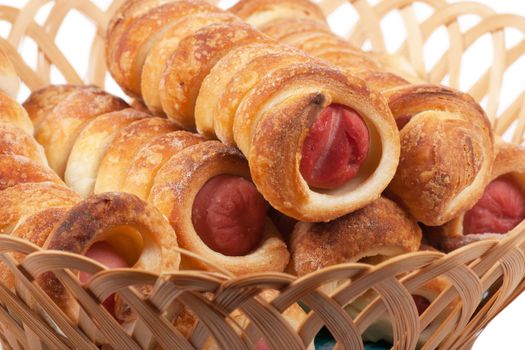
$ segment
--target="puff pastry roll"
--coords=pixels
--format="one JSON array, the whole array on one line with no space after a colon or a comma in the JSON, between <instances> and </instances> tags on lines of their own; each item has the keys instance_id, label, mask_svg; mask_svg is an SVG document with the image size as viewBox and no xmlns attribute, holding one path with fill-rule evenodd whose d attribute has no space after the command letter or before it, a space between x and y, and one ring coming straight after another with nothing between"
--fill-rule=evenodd
<instances>
[{"instance_id":1,"label":"puff pastry roll","mask_svg":"<svg viewBox=\"0 0 525 350\"><path fill-rule=\"evenodd\" d=\"M3 208L0 212L0 233L25 239L43 248L63 250L87 256L110 268L123 267L132 267L160 273L168 273L179 269L180 258L176 235L168 222L160 212L135 196L122 193L108 193L95 196L83 201L77 193L67 187L45 163L29 158L32 149L36 142L29 133L33 129L21 127L16 113L30 121L23 108L10 98L5 98L0 105L0 140L9 140L9 148L4 144L0 149L0 196L3 201ZM53 300L76 322L79 318L79 306L51 272L38 276L37 281ZM58 105L78 91L93 90L88 88L64 86L40 90L30 97L26 106L39 106L48 111L47 104ZM111 130L109 119L116 125L122 126L131 121L137 112L126 110L102 115L96 125L90 125L87 129L99 132L101 127ZM110 296L103 304L118 321L125 323L131 322L135 319L130 309L117 296ZM6 265L0 263L0 276L5 286L14 290L16 283L15 278ZM77 103L88 102L94 106L84 106L85 110L96 110L102 101L105 105L108 95L97 93L90 100L80 99ZM87 140L80 134L84 147L98 145L105 148L104 138ZM35 117L41 112L41 108L28 108L35 121L45 119L46 115ZM80 282L87 283L91 277L85 273L79 273ZM23 253L12 255L18 261L23 260ZM71 133L76 133L78 129L64 129ZM65 114L64 123L70 122ZM68 112L78 110L72 107Z\"/></svg>"},{"instance_id":2,"label":"puff pastry roll","mask_svg":"<svg viewBox=\"0 0 525 350\"><path fill-rule=\"evenodd\" d=\"M32 215L48 208L60 208L72 206L80 200L79 196L65 185L60 179L47 165L42 147L38 144L30 134L33 128L20 128L19 120L29 119L22 107L14 100L6 96L0 105L0 197L3 201L3 206L0 212L0 234L11 234L24 220Z\"/></svg>"},{"instance_id":3,"label":"puff pastry roll","mask_svg":"<svg viewBox=\"0 0 525 350\"><path fill-rule=\"evenodd\" d=\"M386 56L373 56L350 46L348 42L332 34L319 7L308 0L286 0L282 1L264 0L242 0L229 10L251 23L257 25L262 31L284 43L294 46L314 56L334 64L351 74L366 80L370 88L382 92L388 100L389 107L400 130L401 154L397 173L386 192L423 224L434 226L442 225L470 207L479 199L489 179L493 162L493 138L489 121L480 106L469 96L458 91L437 85L409 84L413 79L405 79L404 64L398 59ZM391 62L386 66L381 65L386 61ZM388 70L394 66L398 68Z\"/></svg>"},{"instance_id":4,"label":"puff pastry roll","mask_svg":"<svg viewBox=\"0 0 525 350\"><path fill-rule=\"evenodd\" d=\"M39 130L40 134L48 132L47 128L62 130L65 139L71 140L70 153L60 151L66 160L65 182L84 197L97 193L116 191L134 194L156 206L168 219L177 233L179 244L184 248L200 254L214 265L219 265L237 274L265 271L283 271L289 260L289 254L285 244L267 216L268 205L252 183L246 160L235 148L213 141L208 141L200 135L181 130L172 121L127 108L91 117L89 121L74 128L68 127L70 120L58 112L78 109L74 102L83 104L86 111L95 109L89 103L98 104L96 99L73 99L78 92L74 92L63 100L55 98L56 106L53 110L52 121L45 117ZM194 265L203 268L214 269L210 265L196 263L188 258L183 258L184 266ZM51 156L59 146L46 142L47 151ZM39 96L53 95L51 92L39 91ZM38 96L31 96L29 100L38 104ZM60 108L66 102L68 109ZM50 87L50 91L56 91L57 87Z\"/></svg>"},{"instance_id":5,"label":"puff pastry roll","mask_svg":"<svg viewBox=\"0 0 525 350\"><path fill-rule=\"evenodd\" d=\"M481 196L490 179L494 161L493 138L491 125L481 107L468 95L452 89L436 85L413 85L386 91L390 107L400 128L401 154L398 170L387 190L388 194L406 208L419 221L426 225L433 226L444 224L471 207Z\"/></svg>"},{"instance_id":6,"label":"puff pastry roll","mask_svg":"<svg viewBox=\"0 0 525 350\"><path fill-rule=\"evenodd\" d=\"M383 197L368 206L329 223L297 223L291 237L291 249L292 259L290 267L299 277L329 266L351 262L359 262L375 265L402 254L430 248L425 248L421 245L422 233L415 220L392 201ZM450 285L446 279L437 278L411 293L420 315L424 313L430 304ZM392 328L389 315L383 314L367 325L363 339L376 342L381 340L392 341ZM350 304L345 307L346 311L355 318L378 297L374 290L369 290L357 298ZM425 329L419 340L419 345L423 344L449 313L451 309L447 308ZM324 292L331 293L338 287L337 283L333 283L322 286Z\"/></svg>"},{"instance_id":7,"label":"puff pastry roll","mask_svg":"<svg viewBox=\"0 0 525 350\"><path fill-rule=\"evenodd\" d=\"M61 250L87 256L111 268L131 267L156 273L169 273L179 269L180 257L175 233L168 223L156 209L134 196L122 193L105 193L90 197L69 209L50 233L44 245L46 249ZM43 288L61 308L74 320L78 319L79 306L52 273L46 273L37 280ZM103 304L120 322L130 322L135 320L130 308L125 306L119 296L111 296ZM78 275L80 281L86 283L90 278L89 274L82 272ZM143 287L141 291L145 294L149 292Z\"/></svg>"},{"instance_id":8,"label":"puff pastry roll","mask_svg":"<svg viewBox=\"0 0 525 350\"><path fill-rule=\"evenodd\" d=\"M411 82L421 82L417 73L403 57L384 53L370 52L365 52L353 46L345 40L335 35L331 32L325 17L320 7L309 0L287 0L283 1L265 0L241 0L228 10L240 17L250 24L283 43L297 47L313 56L329 61L359 76L363 73L369 71L374 71L388 80L390 73L403 77L403 80L397 80L402 85ZM381 78L372 80L373 85L378 83L377 87L382 87Z\"/></svg>"},{"instance_id":9,"label":"puff pastry roll","mask_svg":"<svg viewBox=\"0 0 525 350\"><path fill-rule=\"evenodd\" d=\"M107 55L111 73L120 85L135 96L142 96L147 106L155 113L164 114L183 128L197 131L209 137L216 137L225 144L238 147L248 160L252 178L258 189L272 206L290 216L305 221L327 221L360 208L377 199L393 176L399 155L398 134L384 99L379 95L370 91L364 82L297 50L276 44L272 39L232 16L202 1L179 0L153 7L154 2L125 4L117 12L114 23L107 32Z\"/></svg>"},{"instance_id":10,"label":"puff pastry roll","mask_svg":"<svg viewBox=\"0 0 525 350\"><path fill-rule=\"evenodd\" d=\"M328 266L349 262L372 262L376 259L382 259L410 252L418 251L420 247L422 236L421 230L415 221L391 200L382 197L366 207L328 223L310 223L300 222L296 224L292 234L290 246L293 270L300 276L316 271Z\"/></svg>"},{"instance_id":11,"label":"puff pastry roll","mask_svg":"<svg viewBox=\"0 0 525 350\"><path fill-rule=\"evenodd\" d=\"M453 250L472 242L484 239L500 239L510 232L525 219L525 149L518 145L497 141L496 146L496 159L489 183L484 190L483 196L476 202L474 206L447 223L439 227L427 227L429 240L442 250L447 251Z\"/></svg>"},{"instance_id":12,"label":"puff pastry roll","mask_svg":"<svg viewBox=\"0 0 525 350\"><path fill-rule=\"evenodd\" d=\"M45 148L50 167L60 176L64 176L67 161L75 140L84 126L97 116L110 112L126 108L127 104L122 100L103 91L94 87L86 87L70 94L53 108L44 118L41 122L38 130L35 135L36 140Z\"/></svg>"}]
</instances>

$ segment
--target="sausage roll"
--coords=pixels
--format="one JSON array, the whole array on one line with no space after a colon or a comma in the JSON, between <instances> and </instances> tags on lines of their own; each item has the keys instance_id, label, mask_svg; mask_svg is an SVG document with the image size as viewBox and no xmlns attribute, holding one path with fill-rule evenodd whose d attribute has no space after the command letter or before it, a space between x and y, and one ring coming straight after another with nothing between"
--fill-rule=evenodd
<instances>
[{"instance_id":1,"label":"sausage roll","mask_svg":"<svg viewBox=\"0 0 525 350\"><path fill-rule=\"evenodd\" d=\"M311 55L336 65L346 72L366 80L372 90L381 91L385 96L400 131L401 154L397 172L387 191L388 195L410 212L418 221L431 226L442 225L470 207L480 198L489 179L493 162L493 137L488 119L479 105L469 96L458 91L437 85L410 84L406 74L401 77L393 73L406 70L399 59L366 53L355 48L331 32L318 6L307 0L241 0L231 11L279 41L296 47ZM380 65L386 61L390 62L386 68ZM398 68L389 70L393 65Z\"/></svg>"},{"instance_id":2,"label":"sausage roll","mask_svg":"<svg viewBox=\"0 0 525 350\"><path fill-rule=\"evenodd\" d=\"M115 191L132 193L156 206L167 217L177 233L180 246L200 254L215 265L219 265L236 274L266 271L283 271L289 260L289 255L286 245L268 218L268 205L252 182L245 158L234 148L215 141L208 141L200 135L180 130L176 124L167 119L156 117L131 109L122 109L91 117L88 121L73 128L67 116L59 113L81 108L75 103L82 103L85 110L95 110L89 103L98 104L96 99L88 99L85 94L81 99L75 99L76 91L61 100L54 98L53 120L46 116L38 133L49 133L48 128L62 130L64 138L71 141L70 151L61 150L61 157L68 160L64 170L66 183L85 197L97 193ZM212 269L214 267L184 258L183 265ZM48 154L52 154L59 147L51 141L45 144ZM38 96L31 96L29 100L38 105ZM38 91L40 96L51 95L43 91ZM92 88L78 89L82 93ZM61 108L66 103L69 109ZM51 92L58 89L50 87Z\"/></svg>"},{"instance_id":3,"label":"sausage roll","mask_svg":"<svg viewBox=\"0 0 525 350\"><path fill-rule=\"evenodd\" d=\"M157 273L169 273L179 269L180 257L175 233L168 223L159 212L135 196L122 193L105 193L90 197L68 210L64 215L61 221L50 233L44 244L44 248L66 251L87 256L110 268L132 267ZM52 273L46 273L37 280L41 286L64 311L74 320L78 319L78 305ZM130 309L124 305L118 297L111 296L103 304L120 322L130 322L134 319ZM84 283L89 281L90 275L81 272L78 279Z\"/></svg>"},{"instance_id":4,"label":"sausage roll","mask_svg":"<svg viewBox=\"0 0 525 350\"><path fill-rule=\"evenodd\" d=\"M292 234L290 247L293 270L300 276L316 271L328 266L349 262L369 262L375 259L390 257L419 250L422 237L421 230L415 221L391 200L382 197L366 207L331 222L325 223L310 223L300 222L296 224Z\"/></svg>"},{"instance_id":5,"label":"sausage roll","mask_svg":"<svg viewBox=\"0 0 525 350\"><path fill-rule=\"evenodd\" d=\"M472 242L484 239L501 239L525 219L525 150L522 146L498 141L496 145L496 159L489 183L484 190L483 196L476 202L474 206L447 223L439 227L427 227L428 239L443 251L451 251Z\"/></svg>"},{"instance_id":6,"label":"sausage roll","mask_svg":"<svg viewBox=\"0 0 525 350\"><path fill-rule=\"evenodd\" d=\"M142 96L148 107L156 114L164 114L183 128L197 131L209 137L216 137L229 146L237 146L248 160L252 178L258 189L272 206L285 214L304 221L328 221L360 208L379 197L395 172L399 154L398 132L385 100L378 94L370 91L363 81L294 49L276 44L272 39L234 17L200 0L177 0L154 7L155 1L125 3L118 12L107 33L107 54L110 70L117 82L134 96Z\"/></svg>"},{"instance_id":7,"label":"sausage roll","mask_svg":"<svg viewBox=\"0 0 525 350\"><path fill-rule=\"evenodd\" d=\"M25 239L43 248L63 250L87 256L110 268L133 267L159 273L178 271L180 260L176 236L168 222L160 212L135 196L122 193L108 193L95 196L83 201L79 195L67 187L54 172L43 163L27 157L29 147L37 142L17 124L18 119L11 117L10 111L16 111L15 100L6 99L9 105L0 105L3 115L10 119L1 121L0 140L10 140L9 153L5 147L0 155L0 195L3 200L3 208L0 212L0 233ZM37 277L37 281L48 294L74 321L78 321L79 306L52 273L46 273ZM134 320L133 312L116 296L110 296L102 305L121 322L128 323ZM125 110L102 115L96 125L88 124L85 129L97 131L103 126L110 131L109 118L116 125L133 118L137 112ZM0 277L7 288L12 289L16 288L16 280L6 265L0 263ZM103 137L87 139L80 134L80 138L85 148L87 143L97 151L96 144L103 148L107 143ZM38 97L33 96L30 100L38 104L43 96L49 101L49 96L63 88L38 91ZM91 277L82 271L79 275L80 282L87 283ZM16 253L12 256L19 262L23 260L23 254ZM96 105L100 102L96 96L89 102ZM58 105L62 102L55 97L54 105ZM142 288L144 293L148 292L147 288Z\"/></svg>"},{"instance_id":8,"label":"sausage roll","mask_svg":"<svg viewBox=\"0 0 525 350\"><path fill-rule=\"evenodd\" d=\"M296 225L291 238L292 268L297 275L301 276L332 265L350 262L359 262L371 264L377 264L395 256L424 249L433 249L421 246L422 233L417 223L398 206L393 202L385 198L381 198L366 207L329 223L320 223L314 224L301 222ZM420 315L424 312L439 294L449 286L448 280L442 278L438 278L426 284L412 293L412 297ZM376 342L381 340L392 341L392 332L390 319L388 315L384 314L374 321L366 330L363 335L364 339ZM356 316L375 300L377 293L370 289L346 306L346 310L352 317ZM425 329L419 340L419 345L423 344L449 313L450 308L446 309ZM337 282L322 286L324 292L331 293L338 287Z\"/></svg>"},{"instance_id":9,"label":"sausage roll","mask_svg":"<svg viewBox=\"0 0 525 350\"><path fill-rule=\"evenodd\" d=\"M331 32L325 17L319 6L308 0L287 0L283 1L267 0L242 0L228 10L282 43L297 47L313 56L329 61L359 76L366 71L386 71L401 76L411 82L421 82L417 73L405 59L401 56L375 52L364 52L351 45L345 40L335 35Z\"/></svg>"},{"instance_id":10,"label":"sausage roll","mask_svg":"<svg viewBox=\"0 0 525 350\"><path fill-rule=\"evenodd\" d=\"M122 100L103 91L93 87L88 87L72 93L54 107L52 111L44 117L35 136L36 140L44 146L49 164L52 169L56 171L59 176L63 177L65 172L67 161L75 139L86 125L89 121L102 114L126 108L127 104Z\"/></svg>"},{"instance_id":11,"label":"sausage roll","mask_svg":"<svg viewBox=\"0 0 525 350\"><path fill-rule=\"evenodd\" d=\"M283 271L288 262L289 254L278 232L266 215L267 205L250 181L249 172L244 159L238 151L215 141L210 141L191 146L173 157L160 169L151 190L149 200L166 215L179 235L180 245L204 257L212 263L226 268L236 274L242 274L260 271ZM207 268L206 264L198 259L183 259L184 267Z\"/></svg>"},{"instance_id":12,"label":"sausage roll","mask_svg":"<svg viewBox=\"0 0 525 350\"><path fill-rule=\"evenodd\" d=\"M66 183L84 197L88 196L93 192L99 168L105 154L108 148L120 130L134 122L143 118L148 117L148 115L130 108L101 115L87 124L75 140L67 161L66 169L64 178Z\"/></svg>"}]
</instances>

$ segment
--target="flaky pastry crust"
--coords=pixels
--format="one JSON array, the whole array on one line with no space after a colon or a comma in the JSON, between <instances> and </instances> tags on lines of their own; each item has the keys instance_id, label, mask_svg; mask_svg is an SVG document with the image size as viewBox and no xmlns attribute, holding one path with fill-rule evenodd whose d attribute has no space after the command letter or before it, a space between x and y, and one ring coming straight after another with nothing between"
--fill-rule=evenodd
<instances>
[{"instance_id":1,"label":"flaky pastry crust","mask_svg":"<svg viewBox=\"0 0 525 350\"><path fill-rule=\"evenodd\" d=\"M123 129L116 135L101 161L94 190L97 193L121 190L121 186L126 176L132 161L139 150L152 139L166 133L175 131L179 129L174 123L166 119L155 117L153 118L147 118L133 123Z\"/></svg>"},{"instance_id":2,"label":"flaky pastry crust","mask_svg":"<svg viewBox=\"0 0 525 350\"><path fill-rule=\"evenodd\" d=\"M101 115L94 119L86 125L75 140L67 161L64 179L67 184L85 198L93 193L101 162L112 142L121 130L132 123L139 120L149 117L149 115L138 111L134 109L129 108Z\"/></svg>"},{"instance_id":3,"label":"flaky pastry crust","mask_svg":"<svg viewBox=\"0 0 525 350\"><path fill-rule=\"evenodd\" d=\"M147 200L155 179L162 166L174 156L186 148L205 141L206 139L199 135L184 131L175 131L155 138L140 149L131 162L127 173L122 184L122 192L133 193L143 200Z\"/></svg>"},{"instance_id":4,"label":"flaky pastry crust","mask_svg":"<svg viewBox=\"0 0 525 350\"><path fill-rule=\"evenodd\" d=\"M195 197L204 184L214 176L222 174L230 174L244 177L249 179L249 174L245 159L238 151L215 141L211 141L188 147L170 159L159 171L149 197L149 202L153 203L169 220L178 235L180 246L197 254L213 265L218 265L238 275L266 271L283 271L288 262L289 254L285 244L271 222L267 219L261 243L252 253L244 256L227 256L212 250L203 242L195 231L192 221L192 208ZM197 259L183 257L183 267L188 268L196 268L212 270L212 266Z\"/></svg>"},{"instance_id":5,"label":"flaky pastry crust","mask_svg":"<svg viewBox=\"0 0 525 350\"><path fill-rule=\"evenodd\" d=\"M13 155L0 155L0 191L4 190L15 185L23 183L29 183L50 182L58 184L63 184L62 180L49 168L33 160L23 156Z\"/></svg>"},{"instance_id":6,"label":"flaky pastry crust","mask_svg":"<svg viewBox=\"0 0 525 350\"><path fill-rule=\"evenodd\" d=\"M190 1L177 1L144 11L122 36L112 28L107 32L108 57L121 60L118 67L109 68L116 80L128 91L137 79L126 78L125 73L142 72L143 77L139 91L151 109L158 114L165 114L183 128L198 131L210 138L218 138L228 145L238 147L249 161L252 178L258 189L272 206L297 219L312 221L326 221L360 208L378 198L394 174L399 154L398 131L383 98L367 89L365 83L349 74L291 48L279 45L269 37L215 7L194 0L190 6ZM298 169L303 142L311 126L323 108L331 103L340 104L355 111L365 120L372 140L371 152L362 171L354 181L331 193L322 193L309 188ZM316 6L303 1L300 5L290 4L283 12L290 13L300 8L309 16L315 13L322 19L322 13L316 10ZM125 14L133 5L125 5L117 14L119 23L129 22ZM178 6L182 9L168 21L165 14ZM281 2L269 2L269 9L280 8ZM325 29L326 38L342 45L342 39L334 40ZM373 58L363 55L363 61L374 62ZM289 141L283 140L284 135L291 135ZM137 33L136 38L131 38L132 31ZM286 114L290 120L283 120ZM285 128L276 132L277 127ZM355 50L356 56L362 54Z\"/></svg>"},{"instance_id":7,"label":"flaky pastry crust","mask_svg":"<svg viewBox=\"0 0 525 350\"><path fill-rule=\"evenodd\" d=\"M47 166L47 160L43 148L32 136L28 134L22 129L12 124L0 122L0 155L17 155L26 157L35 161L43 165Z\"/></svg>"},{"instance_id":8,"label":"flaky pastry crust","mask_svg":"<svg viewBox=\"0 0 525 350\"><path fill-rule=\"evenodd\" d=\"M60 224L51 232L44 246L46 249L66 251L82 255L96 242L101 241L107 242L135 268L158 273L175 271L179 269L180 255L176 249L178 245L175 233L164 218L156 209L132 195L121 193L105 193L90 197L68 210ZM46 273L37 279L40 285L53 300L75 321L78 317L78 305L52 273ZM115 316L123 321L131 321L133 317L130 309L117 305L123 302L117 298L116 310L123 310Z\"/></svg>"},{"instance_id":9,"label":"flaky pastry crust","mask_svg":"<svg viewBox=\"0 0 525 350\"><path fill-rule=\"evenodd\" d=\"M385 198L381 198L359 210L328 223L311 223L299 222L292 233L290 246L292 257L293 270L300 276L313 272L328 266L350 262L356 262L362 259L380 255L386 257L419 250L422 234L420 229L414 220L393 202Z\"/></svg>"},{"instance_id":10,"label":"flaky pastry crust","mask_svg":"<svg viewBox=\"0 0 525 350\"><path fill-rule=\"evenodd\" d=\"M505 234L485 233L464 235L463 226L464 216L465 212L462 212L455 218L441 226L437 227L429 227L425 229L428 233L429 240L441 249L448 252L457 249L470 243L485 239L501 239L507 236ZM506 175L512 176L517 182L520 185L525 189L525 150L522 146L498 140L495 147L496 154L495 161L489 181L490 182L501 176Z\"/></svg>"},{"instance_id":11,"label":"flaky pastry crust","mask_svg":"<svg viewBox=\"0 0 525 350\"><path fill-rule=\"evenodd\" d=\"M399 166L395 176L387 189L387 193L410 212L418 221L430 226L436 226L446 223L461 213L471 208L483 194L484 189L490 180L494 159L493 136L490 124L483 110L471 97L453 89L435 85L411 85L386 91L390 108L395 118L410 116L410 121L400 130L401 146L401 154Z\"/></svg>"},{"instance_id":12,"label":"flaky pastry crust","mask_svg":"<svg viewBox=\"0 0 525 350\"><path fill-rule=\"evenodd\" d=\"M93 88L81 89L70 94L63 100L56 105L51 112L44 117L35 136L38 142L44 146L50 167L57 172L58 176L64 177L67 160L76 139L86 124L98 116L107 113L123 109L129 106L123 100L107 93L97 88Z\"/></svg>"},{"instance_id":13,"label":"flaky pastry crust","mask_svg":"<svg viewBox=\"0 0 525 350\"><path fill-rule=\"evenodd\" d=\"M10 187L0 192L0 195L3 201L3 208L0 212L0 233L11 233L18 223L25 217L29 216L47 208L60 207L68 207L77 203L81 199L75 192L65 186L49 182L42 182L40 183L21 183Z\"/></svg>"}]
</instances>

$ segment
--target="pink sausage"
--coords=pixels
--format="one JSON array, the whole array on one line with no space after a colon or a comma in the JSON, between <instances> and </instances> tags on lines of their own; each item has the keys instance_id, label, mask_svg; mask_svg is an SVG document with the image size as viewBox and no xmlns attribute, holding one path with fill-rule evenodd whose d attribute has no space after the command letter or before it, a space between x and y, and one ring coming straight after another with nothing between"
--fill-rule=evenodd
<instances>
[{"instance_id":1,"label":"pink sausage","mask_svg":"<svg viewBox=\"0 0 525 350\"><path fill-rule=\"evenodd\" d=\"M256 350L270 350L270 348L268 344L264 339L261 339L257 342L256 346Z\"/></svg>"},{"instance_id":2,"label":"pink sausage","mask_svg":"<svg viewBox=\"0 0 525 350\"><path fill-rule=\"evenodd\" d=\"M267 203L251 182L239 176L227 175L219 175L209 180L201 189L195 199L192 210L192 223L197 233L206 245L215 251L228 256L243 256L254 250L259 244L263 235L267 208Z\"/></svg>"},{"instance_id":3,"label":"pink sausage","mask_svg":"<svg viewBox=\"0 0 525 350\"><path fill-rule=\"evenodd\" d=\"M492 181L487 187L481 199L477 202L475 206L464 215L463 228L464 234L487 233L507 233L520 223L525 217L525 194L523 190L515 180L509 176L502 176Z\"/></svg>"},{"instance_id":4,"label":"pink sausage","mask_svg":"<svg viewBox=\"0 0 525 350\"><path fill-rule=\"evenodd\" d=\"M368 129L365 123L356 112L341 105L333 104L323 110L312 126L303 144L300 170L303 177L310 186L321 189L334 189L339 187L355 177L368 154L370 144Z\"/></svg>"},{"instance_id":5,"label":"pink sausage","mask_svg":"<svg viewBox=\"0 0 525 350\"><path fill-rule=\"evenodd\" d=\"M109 268L122 268L129 267L128 263L122 256L117 253L111 245L105 242L101 241L93 244L88 250L85 255L85 256L90 258L104 265ZM114 295L111 295L103 302L103 306L109 311L111 315L115 316L115 302ZM79 275L80 282L84 283L88 282L91 276L90 274L83 272L82 271Z\"/></svg>"}]
</instances>

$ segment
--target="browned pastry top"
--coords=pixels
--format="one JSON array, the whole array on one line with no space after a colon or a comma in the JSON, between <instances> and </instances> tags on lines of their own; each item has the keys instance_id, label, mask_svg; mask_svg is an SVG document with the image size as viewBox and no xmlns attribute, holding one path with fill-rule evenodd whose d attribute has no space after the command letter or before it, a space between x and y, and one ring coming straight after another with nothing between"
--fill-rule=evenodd
<instances>
[{"instance_id":1,"label":"browned pastry top","mask_svg":"<svg viewBox=\"0 0 525 350\"><path fill-rule=\"evenodd\" d=\"M254 43L260 43L273 42L273 40L246 24L239 22L231 23L217 23L206 26L198 30L181 41L178 48L172 55L168 61L161 80L161 100L163 108L166 114L174 119L185 128L195 129L194 112L196 99L203 81L213 67L226 53L234 48Z\"/></svg>"},{"instance_id":2,"label":"browned pastry top","mask_svg":"<svg viewBox=\"0 0 525 350\"><path fill-rule=\"evenodd\" d=\"M396 174L388 189L388 193L411 212L417 219L427 225L437 226L443 224L469 208L480 198L491 174L493 162L493 135L489 121L481 107L468 95L453 89L437 85L409 85L385 91L392 112L395 119L411 117L408 123L400 129L401 147L400 164Z\"/></svg>"},{"instance_id":3,"label":"browned pastry top","mask_svg":"<svg viewBox=\"0 0 525 350\"><path fill-rule=\"evenodd\" d=\"M28 115L25 109L12 98L2 91L0 91L0 122L7 123L20 128L28 134L32 136L34 128Z\"/></svg>"},{"instance_id":4,"label":"browned pastry top","mask_svg":"<svg viewBox=\"0 0 525 350\"><path fill-rule=\"evenodd\" d=\"M28 134L18 127L11 124L3 123L0 122L0 154L5 155L17 155L29 158L43 165L47 165L47 161L43 150L33 137Z\"/></svg>"},{"instance_id":5,"label":"browned pastry top","mask_svg":"<svg viewBox=\"0 0 525 350\"><path fill-rule=\"evenodd\" d=\"M421 242L421 231L415 221L410 217L393 202L385 198L381 198L371 204L352 213L331 222L310 224L306 223L298 223L292 235L291 248L294 268L298 275L302 275L333 265L348 262L355 262L364 257L379 255L391 256L418 250Z\"/></svg>"},{"instance_id":6,"label":"browned pastry top","mask_svg":"<svg viewBox=\"0 0 525 350\"><path fill-rule=\"evenodd\" d=\"M127 24L126 30L121 33L115 33L115 28L109 31L110 40L115 43L115 48L109 53L112 55L109 60L113 60L117 63L112 65L118 72L115 77L124 90L135 96L140 96L140 78L143 64L149 48L151 47L153 41L167 25L182 17L203 12L219 12L220 10L216 7L203 1L195 0L180 0L165 3L151 9ZM112 35L121 35L116 38L111 38Z\"/></svg>"},{"instance_id":7,"label":"browned pastry top","mask_svg":"<svg viewBox=\"0 0 525 350\"><path fill-rule=\"evenodd\" d=\"M464 234L463 223L464 221L465 211L452 220L443 225L436 227L425 227L425 231L430 242L443 250L448 252L477 241L485 239L501 239L505 237L505 234L488 233ZM490 179L491 182L501 176L508 175L514 177L521 186L525 189L525 148L516 144L508 143L498 140L495 147L496 155L494 165Z\"/></svg>"},{"instance_id":8,"label":"browned pastry top","mask_svg":"<svg viewBox=\"0 0 525 350\"><path fill-rule=\"evenodd\" d=\"M312 17L323 21L325 20L325 16L319 7L308 0L288 0L284 2L280 0L250 1L245 1L241 0L236 5L228 10L232 12L240 17L245 19L257 13L271 12L276 6L282 10L283 12L285 7L288 12L293 13L294 16L307 17ZM273 14L274 17L278 18L279 14L278 12Z\"/></svg>"},{"instance_id":9,"label":"browned pastry top","mask_svg":"<svg viewBox=\"0 0 525 350\"><path fill-rule=\"evenodd\" d=\"M80 198L75 192L62 185L48 182L40 183L23 183L12 186L0 192L0 196L3 200L2 209L0 212L0 233L10 233L14 227L23 217L31 215L46 208L59 207L68 207L78 202Z\"/></svg>"},{"instance_id":10,"label":"browned pastry top","mask_svg":"<svg viewBox=\"0 0 525 350\"><path fill-rule=\"evenodd\" d=\"M49 168L35 161L23 156L13 155L0 155L0 191L20 183L53 182L59 184L63 184L62 180Z\"/></svg>"},{"instance_id":11,"label":"browned pastry top","mask_svg":"<svg viewBox=\"0 0 525 350\"><path fill-rule=\"evenodd\" d=\"M85 89L93 88L93 86L71 85L50 85L33 92L23 104L23 106L26 110L35 127L35 131L37 131L42 121L57 105L68 97L72 93Z\"/></svg>"}]
</instances>

